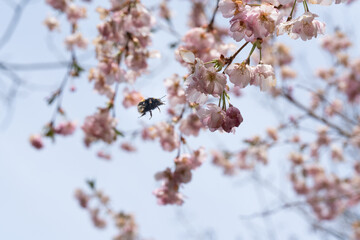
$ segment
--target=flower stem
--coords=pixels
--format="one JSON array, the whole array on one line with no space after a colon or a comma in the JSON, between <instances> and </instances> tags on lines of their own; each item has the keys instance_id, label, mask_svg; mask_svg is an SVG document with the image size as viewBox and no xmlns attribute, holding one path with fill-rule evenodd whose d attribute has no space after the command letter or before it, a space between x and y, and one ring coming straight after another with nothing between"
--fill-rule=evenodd
<instances>
[{"instance_id":1,"label":"flower stem","mask_svg":"<svg viewBox=\"0 0 360 240\"><path fill-rule=\"evenodd\" d=\"M222 108L222 109L226 111L226 106L225 93L225 89L222 94L223 103Z\"/></svg>"},{"instance_id":2,"label":"flower stem","mask_svg":"<svg viewBox=\"0 0 360 240\"><path fill-rule=\"evenodd\" d=\"M287 21L291 20L292 18L292 17L294 10L297 0L295 0L293 5L292 8L292 9L288 18L287 17Z\"/></svg>"},{"instance_id":3,"label":"flower stem","mask_svg":"<svg viewBox=\"0 0 360 240\"><path fill-rule=\"evenodd\" d=\"M216 6L213 13L212 17L208 25L207 30L208 32L212 30L213 30L213 26L215 19L215 17L219 7L219 1L221 0L217 0Z\"/></svg>"},{"instance_id":4,"label":"flower stem","mask_svg":"<svg viewBox=\"0 0 360 240\"><path fill-rule=\"evenodd\" d=\"M254 51L257 46L257 42L259 41L255 41L253 44L252 48L246 60L246 63L249 64L250 62L250 58Z\"/></svg>"},{"instance_id":5,"label":"flower stem","mask_svg":"<svg viewBox=\"0 0 360 240\"><path fill-rule=\"evenodd\" d=\"M225 71L233 61L238 54L244 49L249 42L247 42L243 44L232 56L228 58L227 65L223 71L224 74Z\"/></svg>"},{"instance_id":6,"label":"flower stem","mask_svg":"<svg viewBox=\"0 0 360 240\"><path fill-rule=\"evenodd\" d=\"M309 10L306 0L303 0L303 3L305 12L309 12Z\"/></svg>"}]
</instances>

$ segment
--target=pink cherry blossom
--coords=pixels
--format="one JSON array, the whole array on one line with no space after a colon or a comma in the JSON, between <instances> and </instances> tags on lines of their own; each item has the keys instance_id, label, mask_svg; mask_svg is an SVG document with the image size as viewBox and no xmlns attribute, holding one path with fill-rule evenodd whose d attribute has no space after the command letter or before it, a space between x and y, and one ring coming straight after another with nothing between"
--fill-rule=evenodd
<instances>
[{"instance_id":1,"label":"pink cherry blossom","mask_svg":"<svg viewBox=\"0 0 360 240\"><path fill-rule=\"evenodd\" d=\"M184 201L183 198L182 194L178 193L180 181L178 183L174 177L174 173L169 169L171 168L167 168L165 171L159 172L155 175L155 179L158 180L163 180L161 187L153 191L153 193L156 197L159 205L164 205L171 204L182 205ZM179 178L176 179L179 180Z\"/></svg>"},{"instance_id":2,"label":"pink cherry blossom","mask_svg":"<svg viewBox=\"0 0 360 240\"><path fill-rule=\"evenodd\" d=\"M91 209L90 212L92 223L93 221L94 226L101 229L106 227L106 221L102 218L99 216L100 210L97 208L93 209Z\"/></svg>"},{"instance_id":3,"label":"pink cherry blossom","mask_svg":"<svg viewBox=\"0 0 360 240\"><path fill-rule=\"evenodd\" d=\"M180 55L182 51L190 51L194 53L196 57L200 59L205 62L207 62L218 58L222 55L226 55L227 51L232 48L233 44L225 44L221 39L220 32L207 32L206 28L202 28L198 27L199 28L193 28L188 31L182 39L182 43L176 51L176 57L181 63L185 63L184 62Z\"/></svg>"},{"instance_id":4,"label":"pink cherry blossom","mask_svg":"<svg viewBox=\"0 0 360 240\"><path fill-rule=\"evenodd\" d=\"M98 112L93 115L86 117L86 118L82 127L83 132L84 130L85 136L85 142L86 146L88 146L93 142L100 140L110 144L111 143L116 139L116 133L114 129L116 126L116 120L112 117L110 116L109 111L108 109L100 109L99 112Z\"/></svg>"},{"instance_id":5,"label":"pink cherry blossom","mask_svg":"<svg viewBox=\"0 0 360 240\"><path fill-rule=\"evenodd\" d=\"M179 194L179 190L182 185L187 183L191 181L192 177L192 170L193 170L200 166L206 157L205 149L201 147L192 154L182 154L174 159L175 165L175 170L173 171L169 168L163 171L156 173L155 178L157 180L163 180L161 187L153 191L153 194L158 198L158 204L162 205L173 204L182 205L184 201L184 198L180 192Z\"/></svg>"},{"instance_id":6,"label":"pink cherry blossom","mask_svg":"<svg viewBox=\"0 0 360 240\"><path fill-rule=\"evenodd\" d=\"M277 141L279 137L278 136L278 132L276 128L270 127L266 129L266 132L269 137L274 141Z\"/></svg>"},{"instance_id":7,"label":"pink cherry blossom","mask_svg":"<svg viewBox=\"0 0 360 240\"><path fill-rule=\"evenodd\" d=\"M206 105L206 108L202 108L196 112L199 117L204 127L205 126L208 127L211 132L213 132L219 129L223 125L226 113L219 107L215 104L210 103Z\"/></svg>"},{"instance_id":8,"label":"pink cherry blossom","mask_svg":"<svg viewBox=\"0 0 360 240\"><path fill-rule=\"evenodd\" d=\"M331 158L335 161L343 161L344 159L342 148L341 148L338 146L333 144L332 146L331 144Z\"/></svg>"},{"instance_id":9,"label":"pink cherry blossom","mask_svg":"<svg viewBox=\"0 0 360 240\"><path fill-rule=\"evenodd\" d=\"M336 31L335 34L331 35L327 35L323 37L321 41L322 45L322 47L331 53L334 53L332 54L339 52L339 51L348 49L352 44L350 40L345 34L340 31Z\"/></svg>"},{"instance_id":10,"label":"pink cherry blossom","mask_svg":"<svg viewBox=\"0 0 360 240\"><path fill-rule=\"evenodd\" d=\"M219 96L222 94L226 84L226 77L223 73L218 73L215 67L213 66L206 67L200 59L196 59L196 63L194 67L194 72L187 78L185 82L186 90L186 96L188 101L197 103L201 104L205 103L208 94L215 96Z\"/></svg>"},{"instance_id":11,"label":"pink cherry blossom","mask_svg":"<svg viewBox=\"0 0 360 240\"><path fill-rule=\"evenodd\" d=\"M327 80L331 78L335 75L335 70L334 68L326 69L322 68L318 68L316 72L316 75L320 78L325 79L323 80Z\"/></svg>"},{"instance_id":12,"label":"pink cherry blossom","mask_svg":"<svg viewBox=\"0 0 360 240\"><path fill-rule=\"evenodd\" d=\"M325 113L329 116L334 116L332 115L339 114L340 112L340 115L343 108L343 104L341 100L340 99L336 99L330 103L325 109Z\"/></svg>"},{"instance_id":13,"label":"pink cherry blossom","mask_svg":"<svg viewBox=\"0 0 360 240\"><path fill-rule=\"evenodd\" d=\"M248 29L251 29L254 35L254 38L264 38L268 36L274 32L279 20L279 12L274 6L265 4L261 4L261 6L252 8L252 9L247 15L247 19Z\"/></svg>"},{"instance_id":14,"label":"pink cherry blossom","mask_svg":"<svg viewBox=\"0 0 360 240\"><path fill-rule=\"evenodd\" d=\"M162 146L163 150L171 152L179 147L180 141L179 137L176 131L175 130L174 125L171 124L166 122L160 122L155 125L144 129L143 128L142 134L142 138L145 140L153 140L159 138L161 146Z\"/></svg>"},{"instance_id":15,"label":"pink cherry blossom","mask_svg":"<svg viewBox=\"0 0 360 240\"><path fill-rule=\"evenodd\" d=\"M250 82L253 76L251 75L253 75L252 71L253 71L252 67L251 67L244 62L240 64L238 63L228 65L230 66L226 69L225 73L229 75L229 79L234 85L239 87L242 88L246 87Z\"/></svg>"},{"instance_id":16,"label":"pink cherry blossom","mask_svg":"<svg viewBox=\"0 0 360 240\"><path fill-rule=\"evenodd\" d=\"M233 17L236 13L240 11L240 10L243 6L243 2L239 0L221 0L219 3L219 10L225 18L229 18Z\"/></svg>"},{"instance_id":17,"label":"pink cherry blossom","mask_svg":"<svg viewBox=\"0 0 360 240\"><path fill-rule=\"evenodd\" d=\"M33 134L32 136L31 134L29 141L30 139L30 143L34 148L38 149L42 149L44 145L42 140L42 136L38 134Z\"/></svg>"},{"instance_id":18,"label":"pink cherry blossom","mask_svg":"<svg viewBox=\"0 0 360 240\"><path fill-rule=\"evenodd\" d=\"M144 99L141 93L137 91L133 90L134 91L129 91L128 88L125 88L123 92L124 98L122 103L125 108L128 108L133 106L137 106L140 101Z\"/></svg>"},{"instance_id":19,"label":"pink cherry blossom","mask_svg":"<svg viewBox=\"0 0 360 240\"><path fill-rule=\"evenodd\" d=\"M141 135L142 139L145 140L153 140L157 138L158 137L158 133L157 129L153 126L149 126L151 127L146 127L142 130Z\"/></svg>"},{"instance_id":20,"label":"pink cherry blossom","mask_svg":"<svg viewBox=\"0 0 360 240\"><path fill-rule=\"evenodd\" d=\"M188 136L192 135L193 136L198 136L200 130L203 126L197 114L193 113L189 115L186 118L181 120L179 129L184 135Z\"/></svg>"},{"instance_id":21,"label":"pink cherry blossom","mask_svg":"<svg viewBox=\"0 0 360 240\"><path fill-rule=\"evenodd\" d=\"M50 16L46 18L43 23L44 23L45 26L51 31L56 30L54 29L59 29L60 22L59 24L59 21L54 17Z\"/></svg>"},{"instance_id":22,"label":"pink cherry blossom","mask_svg":"<svg viewBox=\"0 0 360 240\"><path fill-rule=\"evenodd\" d=\"M256 163L258 163L267 164L268 160L267 152L268 148L265 144L261 144L261 140L258 135L253 138L254 139L249 139L250 144L249 148L242 150L236 155L237 159L237 166L241 169L245 170L249 170L253 169L256 165Z\"/></svg>"},{"instance_id":23,"label":"pink cherry blossom","mask_svg":"<svg viewBox=\"0 0 360 240\"><path fill-rule=\"evenodd\" d=\"M125 58L125 63L127 67L135 71L140 71L146 69L148 65L147 63L148 53L147 51L143 51L139 49L140 50L135 50Z\"/></svg>"},{"instance_id":24,"label":"pink cherry blossom","mask_svg":"<svg viewBox=\"0 0 360 240\"><path fill-rule=\"evenodd\" d=\"M225 175L234 175L236 172L236 167L234 163L230 161L231 154L226 152L222 152L214 150L211 151L212 159L212 163L217 166L222 168Z\"/></svg>"},{"instance_id":25,"label":"pink cherry blossom","mask_svg":"<svg viewBox=\"0 0 360 240\"><path fill-rule=\"evenodd\" d=\"M76 122L67 121L59 124L54 128L54 132L57 134L61 135L66 136L73 134L76 128Z\"/></svg>"},{"instance_id":26,"label":"pink cherry blossom","mask_svg":"<svg viewBox=\"0 0 360 240\"><path fill-rule=\"evenodd\" d=\"M260 38L265 38L274 33L276 26L280 20L280 13L273 5L263 4L258 7L251 7L247 5L236 10L235 11L236 14L234 16L230 21L231 26L230 29L232 36L236 41L241 41L243 38L247 41L253 42ZM227 9L232 9L231 7L229 8L230 4L227 4ZM229 16L228 12L224 16Z\"/></svg>"},{"instance_id":27,"label":"pink cherry blossom","mask_svg":"<svg viewBox=\"0 0 360 240\"><path fill-rule=\"evenodd\" d=\"M309 3L313 4L326 5L331 5L333 0L309 0Z\"/></svg>"},{"instance_id":28,"label":"pink cherry blossom","mask_svg":"<svg viewBox=\"0 0 360 240\"><path fill-rule=\"evenodd\" d=\"M136 152L137 150L131 143L127 142L123 142L120 146L120 148L127 152Z\"/></svg>"},{"instance_id":29,"label":"pink cherry blossom","mask_svg":"<svg viewBox=\"0 0 360 240\"><path fill-rule=\"evenodd\" d=\"M191 169L196 169L198 167L206 160L207 156L206 152L204 147L200 147L200 148L194 151L191 160L190 165Z\"/></svg>"},{"instance_id":30,"label":"pink cherry blossom","mask_svg":"<svg viewBox=\"0 0 360 240\"><path fill-rule=\"evenodd\" d=\"M106 77L102 74L98 68L92 68L89 70L89 74L88 77L89 81L93 81L95 82L94 87L95 91L99 93L101 95L106 95L110 100L114 95L114 91L111 87L111 86L107 84Z\"/></svg>"},{"instance_id":31,"label":"pink cherry blossom","mask_svg":"<svg viewBox=\"0 0 360 240\"><path fill-rule=\"evenodd\" d=\"M188 154L183 154L179 157L177 159L176 157L174 161L177 167L181 165L181 166L185 166L187 168L191 170L193 170L199 167L205 161L206 157L206 153L204 148L202 147L201 146L198 150L194 151L192 155Z\"/></svg>"},{"instance_id":32,"label":"pink cherry blossom","mask_svg":"<svg viewBox=\"0 0 360 240\"><path fill-rule=\"evenodd\" d=\"M256 163L254 158L253 156L249 157L249 151L245 149L241 151L236 154L236 167L237 167L242 170L250 170L254 168Z\"/></svg>"},{"instance_id":33,"label":"pink cherry blossom","mask_svg":"<svg viewBox=\"0 0 360 240\"><path fill-rule=\"evenodd\" d=\"M300 165L304 163L304 157L301 153L297 152L291 152L288 157L289 159L292 163L292 164L296 165Z\"/></svg>"},{"instance_id":34,"label":"pink cherry blossom","mask_svg":"<svg viewBox=\"0 0 360 240\"><path fill-rule=\"evenodd\" d=\"M98 157L105 160L111 160L111 154L108 153L102 150L101 150L97 152L97 157Z\"/></svg>"},{"instance_id":35,"label":"pink cherry blossom","mask_svg":"<svg viewBox=\"0 0 360 240\"><path fill-rule=\"evenodd\" d=\"M169 100L170 104L170 105L174 106L178 104L184 104L186 101L185 91L181 84L181 79L179 75L175 74L173 76L164 80L164 83L167 89L167 96Z\"/></svg>"},{"instance_id":36,"label":"pink cherry blossom","mask_svg":"<svg viewBox=\"0 0 360 240\"><path fill-rule=\"evenodd\" d=\"M87 208L89 200L90 200L90 196L88 195L80 189L76 189L75 193L74 195L76 199L77 199L79 203L82 208Z\"/></svg>"},{"instance_id":37,"label":"pink cherry blossom","mask_svg":"<svg viewBox=\"0 0 360 240\"><path fill-rule=\"evenodd\" d=\"M231 105L230 105L228 109L226 110L226 114L223 122L222 127L225 132L231 132L235 131L235 128L239 126L242 123L243 119L239 110L235 107Z\"/></svg>"},{"instance_id":38,"label":"pink cherry blossom","mask_svg":"<svg viewBox=\"0 0 360 240\"><path fill-rule=\"evenodd\" d=\"M67 0L46 0L46 3L53 7L54 9L59 10L63 12L64 12L67 6Z\"/></svg>"},{"instance_id":39,"label":"pink cherry blossom","mask_svg":"<svg viewBox=\"0 0 360 240\"><path fill-rule=\"evenodd\" d=\"M296 78L297 74L297 72L290 67L288 66L282 66L281 69L281 76L283 80L292 79Z\"/></svg>"},{"instance_id":40,"label":"pink cherry blossom","mask_svg":"<svg viewBox=\"0 0 360 240\"><path fill-rule=\"evenodd\" d=\"M106 84L111 85L115 82L125 82L126 80L125 76L125 71L121 68L120 68L118 63L108 60L106 60L99 63L98 68L103 77L106 82Z\"/></svg>"},{"instance_id":41,"label":"pink cherry blossom","mask_svg":"<svg viewBox=\"0 0 360 240\"><path fill-rule=\"evenodd\" d=\"M182 163L182 161L188 161L186 160L190 158L190 155L188 154L184 154L174 160L176 165L176 168L173 174L173 177L174 181L175 181L182 184L184 183L188 183L191 181L192 177L191 168L190 168L185 164L187 163Z\"/></svg>"},{"instance_id":42,"label":"pink cherry blossom","mask_svg":"<svg viewBox=\"0 0 360 240\"><path fill-rule=\"evenodd\" d=\"M274 70L272 66L267 64L259 64L253 68L253 78L251 82L251 85L259 86L261 91L264 91L268 90L276 85L276 81L275 74Z\"/></svg>"},{"instance_id":43,"label":"pink cherry blossom","mask_svg":"<svg viewBox=\"0 0 360 240\"><path fill-rule=\"evenodd\" d=\"M171 204L182 205L184 201L184 198L182 194L181 194L175 189L179 188L177 187L176 186L172 188L164 184L164 185L159 188L154 190L153 193L156 197L159 205L164 205Z\"/></svg>"},{"instance_id":44,"label":"pink cherry blossom","mask_svg":"<svg viewBox=\"0 0 360 240\"><path fill-rule=\"evenodd\" d=\"M319 16L310 12L305 12L304 14L295 19L280 24L277 30L277 34L280 35L287 33L291 38L296 39L300 37L304 41L312 39L313 37L317 37L318 34L324 34L325 32L325 24L315 19L315 18Z\"/></svg>"},{"instance_id":45,"label":"pink cherry blossom","mask_svg":"<svg viewBox=\"0 0 360 240\"><path fill-rule=\"evenodd\" d=\"M66 11L67 17L70 23L75 24L78 20L82 18L86 18L87 14L86 12L86 8L77 6L74 4L70 4L66 9Z\"/></svg>"},{"instance_id":46,"label":"pink cherry blossom","mask_svg":"<svg viewBox=\"0 0 360 240\"><path fill-rule=\"evenodd\" d=\"M87 48L88 41L84 38L80 32L75 32L77 33L72 34L67 37L66 36L65 43L66 45L68 50L72 50L75 46L83 49Z\"/></svg>"}]
</instances>

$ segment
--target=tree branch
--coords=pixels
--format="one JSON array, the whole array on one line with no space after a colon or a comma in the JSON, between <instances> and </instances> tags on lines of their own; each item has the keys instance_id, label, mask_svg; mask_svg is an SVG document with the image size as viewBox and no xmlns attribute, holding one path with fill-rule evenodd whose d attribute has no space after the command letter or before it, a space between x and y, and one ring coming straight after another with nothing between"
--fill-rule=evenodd
<instances>
[{"instance_id":1,"label":"tree branch","mask_svg":"<svg viewBox=\"0 0 360 240\"><path fill-rule=\"evenodd\" d=\"M15 8L13 14L13 15L5 31L0 39L0 49L2 48L8 43L16 29L20 19L22 15L22 13L26 6L30 1L31 0L22 0Z\"/></svg>"}]
</instances>

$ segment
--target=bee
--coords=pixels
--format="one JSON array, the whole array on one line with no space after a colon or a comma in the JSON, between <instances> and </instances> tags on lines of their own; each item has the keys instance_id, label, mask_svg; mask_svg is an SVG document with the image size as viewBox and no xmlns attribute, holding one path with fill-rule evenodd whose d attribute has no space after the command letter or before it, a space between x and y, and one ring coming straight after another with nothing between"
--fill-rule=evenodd
<instances>
[{"instance_id":1,"label":"bee","mask_svg":"<svg viewBox=\"0 0 360 240\"><path fill-rule=\"evenodd\" d=\"M160 100L164 97L166 96L164 96L158 99L156 98L148 98L143 100L139 102L137 107L138 111L138 112L142 114L140 117L144 116L147 112L150 112L150 120L152 117L152 110L154 110L156 108L160 110L159 106L166 104Z\"/></svg>"}]
</instances>

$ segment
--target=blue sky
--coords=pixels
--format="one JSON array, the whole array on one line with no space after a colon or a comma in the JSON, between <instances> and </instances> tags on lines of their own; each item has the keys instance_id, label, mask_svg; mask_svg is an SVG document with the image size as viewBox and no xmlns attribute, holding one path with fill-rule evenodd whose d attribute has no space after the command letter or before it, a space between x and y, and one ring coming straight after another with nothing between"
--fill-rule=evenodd
<instances>
[{"instance_id":1,"label":"blue sky","mask_svg":"<svg viewBox=\"0 0 360 240\"><path fill-rule=\"evenodd\" d=\"M34 150L28 143L29 136L33 133L39 132L52 115L54 106L48 106L44 100L60 83L66 69L18 72L23 79L32 84L31 89L21 88L10 111L4 105L0 105L0 119L11 113L7 123L0 128L0 239L34 239L39 240L56 239L108 239L115 235L117 231L110 225L106 230L99 230L94 228L86 211L80 209L72 194L77 187L86 188L85 179L96 178L98 187L111 196L111 204L115 209L134 213L143 237L161 240L170 239L210 239L207 234L212 233L218 239L270 239L267 234L273 230L277 239L296 239L291 236L297 236L301 239L319 239L310 230L303 218L294 211L285 211L265 220L241 221L238 216L260 211L262 206L273 206L280 203L274 196L248 180L248 174L242 173L232 178L223 176L220 169L215 168L209 161L194 172L193 180L181 190L187 197L184 206L158 206L155 197L150 193L160 185L154 179L154 174L172 165L175 153L165 153L161 151L158 143L146 143L136 140L135 144L141 150L134 154L126 154L118 149L120 142L108 150L113 154L113 160L109 162L102 161L95 156L96 150L103 149L100 144L87 149L82 142L83 133L78 129L73 137L65 138L58 137L54 145L48 140L44 149L40 151ZM6 47L0 50L0 61L16 63L47 62L57 61L59 57L48 45L49 34L42 23L47 14L53 12L41 0L29 3L11 41ZM245 97L236 102L244 117L244 121L235 135L202 133L201 140L190 138L189 142L194 148L202 144L208 149L220 146L232 150L237 150L243 138L256 134L275 123L278 117L271 110L267 96L253 87L245 90ZM63 105L69 116L80 124L86 116L92 114L98 106L104 105L105 99L94 93L84 74L82 78L74 80L78 90L74 93L66 92ZM160 60L154 60L151 64L158 70L147 77L142 78L134 86L146 96L159 97L165 95L163 80L175 72L183 75L186 71L173 61L167 64ZM309 6L323 19L330 19L330 23L346 27L354 35L352 39L357 39L349 22L359 18L355 10L360 8L358 2L349 8L342 5L327 7L319 7ZM286 176L286 156L279 150L271 153L274 160L267 169L260 169L261 176L272 181L279 187L283 188L292 197L289 187L283 183ZM156 112L151 120L144 118L139 119L136 109L125 110L118 106L119 129L137 129L144 122L150 125L166 118L164 111L160 114ZM281 39L290 43L295 53L302 53L309 61L315 57L319 59L316 64L325 64L326 58L319 53L318 40L306 42ZM82 32L91 39L96 35L95 25L99 20L94 10L99 0L89 10L89 20L84 21L80 26ZM161 49L165 59L172 59L174 53L162 50L175 39L166 33L161 32L155 35L153 49ZM177 27L181 33L185 31L185 14L189 6L185 1L173 0L171 6L175 8L179 22ZM11 12L5 1L0 1L0 34L10 17ZM67 31L65 26L59 34L55 33L53 37L61 55L68 56L61 43ZM95 61L91 58L82 63L93 66ZM92 54L91 50L78 54L86 57ZM222 18L219 13L217 21ZM280 106L280 110L284 110L284 106Z\"/></svg>"}]
</instances>

